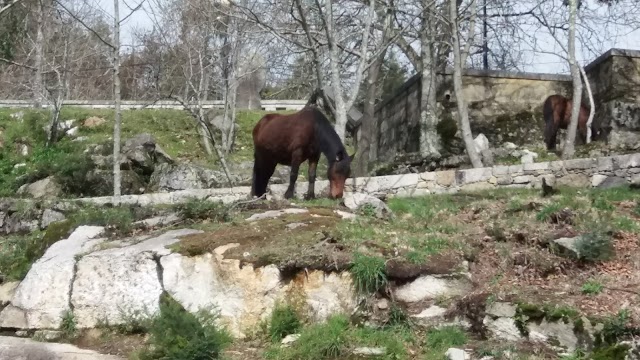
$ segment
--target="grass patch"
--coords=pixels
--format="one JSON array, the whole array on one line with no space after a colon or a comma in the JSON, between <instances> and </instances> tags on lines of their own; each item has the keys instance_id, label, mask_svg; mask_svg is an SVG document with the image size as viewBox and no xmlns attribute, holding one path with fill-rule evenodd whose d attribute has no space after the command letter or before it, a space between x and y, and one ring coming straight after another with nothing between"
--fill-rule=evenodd
<instances>
[{"instance_id":1,"label":"grass patch","mask_svg":"<svg viewBox=\"0 0 640 360\"><path fill-rule=\"evenodd\" d=\"M220 357L223 351L231 342L231 337L226 331L214 323L218 316L210 312L202 311L195 315L188 312L167 294L163 293L160 299L160 314L152 320L149 332L150 336L148 346L134 354L134 359L142 360L163 359L181 359L188 360L215 359Z\"/></svg>"},{"instance_id":2,"label":"grass patch","mask_svg":"<svg viewBox=\"0 0 640 360\"><path fill-rule=\"evenodd\" d=\"M385 272L385 260L379 257L369 256L356 253L350 270L357 292L370 294L376 292L387 284L387 278Z\"/></svg>"},{"instance_id":3,"label":"grass patch","mask_svg":"<svg viewBox=\"0 0 640 360\"><path fill-rule=\"evenodd\" d=\"M0 149L0 196L13 196L21 185L54 175L66 196L93 196L108 195L111 190L103 188L109 182L96 183L99 179L86 175L96 168L88 155L83 152L92 144L106 144L105 150L110 150L111 139L113 135L114 113L113 109L92 109L69 107L63 107L60 116L60 122L73 120L73 126L79 126L78 135L86 139L82 141L73 141L65 136L52 147L46 148L46 134L44 128L47 124L49 117L49 110L21 109L0 109L0 127L3 131L1 141L9 146ZM124 140L142 133L150 133L156 141L170 156L179 161L189 162L213 168L218 168L218 163L212 161L203 149L195 126L195 122L186 111L167 109L140 109L136 110L123 110L121 135ZM251 132L258 120L268 112L243 110L237 112L238 130L234 148L229 155L228 162L233 163L253 160L253 142ZM104 124L91 128L81 126L85 119L96 116L107 120ZM24 157L13 144L27 144L31 152ZM14 119L11 114L22 112L23 116L21 121ZM291 111L278 111L284 114ZM22 163L26 166L15 167Z\"/></svg>"},{"instance_id":4,"label":"grass patch","mask_svg":"<svg viewBox=\"0 0 640 360\"><path fill-rule=\"evenodd\" d=\"M107 232L113 235L127 235L133 230L134 215L131 207L127 206L105 207L100 207L88 206L80 209L69 216L69 220L76 226L84 225L103 226Z\"/></svg>"},{"instance_id":5,"label":"grass patch","mask_svg":"<svg viewBox=\"0 0 640 360\"><path fill-rule=\"evenodd\" d=\"M323 323L314 324L302 329L299 339L289 347L283 349L278 343L272 346L264 353L265 359L276 360L290 360L299 359L312 360L335 359L355 359L351 352L358 347L372 347L385 349L384 355L376 356L377 359L408 359L407 345L413 339L405 330L396 328L390 329L377 329L365 327L355 327L351 325L347 316L343 315L332 315Z\"/></svg>"},{"instance_id":6,"label":"grass patch","mask_svg":"<svg viewBox=\"0 0 640 360\"><path fill-rule=\"evenodd\" d=\"M468 340L466 333L458 326L444 326L439 328L429 330L426 335L426 340L424 345L426 357L430 359L446 360L445 352L451 347L457 347L465 345Z\"/></svg>"}]
</instances>

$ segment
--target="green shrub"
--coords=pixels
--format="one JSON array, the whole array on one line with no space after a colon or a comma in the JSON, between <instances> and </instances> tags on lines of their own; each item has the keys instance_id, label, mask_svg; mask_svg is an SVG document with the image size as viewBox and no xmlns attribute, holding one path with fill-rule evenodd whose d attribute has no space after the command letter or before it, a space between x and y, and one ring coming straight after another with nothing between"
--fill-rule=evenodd
<instances>
[{"instance_id":1,"label":"green shrub","mask_svg":"<svg viewBox=\"0 0 640 360\"><path fill-rule=\"evenodd\" d=\"M220 358L223 350L232 341L231 337L225 330L221 329L215 324L216 316L211 313L202 311L195 315L188 312L167 294L163 293L160 298L160 313L151 323L149 343L147 347L141 350L137 355L140 360L164 359L171 360L199 360Z\"/></svg>"},{"instance_id":2,"label":"green shrub","mask_svg":"<svg viewBox=\"0 0 640 360\"><path fill-rule=\"evenodd\" d=\"M614 254L614 250L611 237L606 230L596 230L585 234L577 241L576 246L581 258L589 262L605 261L611 258Z\"/></svg>"},{"instance_id":3,"label":"green shrub","mask_svg":"<svg viewBox=\"0 0 640 360\"><path fill-rule=\"evenodd\" d=\"M296 333L301 328L302 324L297 313L290 305L276 304L271 314L268 331L271 341L276 342L282 340L285 336Z\"/></svg>"},{"instance_id":4,"label":"green shrub","mask_svg":"<svg viewBox=\"0 0 640 360\"><path fill-rule=\"evenodd\" d=\"M383 258L364 255L357 253L354 256L354 260L350 270L357 291L363 293L374 293L387 284L387 280L385 270L386 266Z\"/></svg>"}]
</instances>

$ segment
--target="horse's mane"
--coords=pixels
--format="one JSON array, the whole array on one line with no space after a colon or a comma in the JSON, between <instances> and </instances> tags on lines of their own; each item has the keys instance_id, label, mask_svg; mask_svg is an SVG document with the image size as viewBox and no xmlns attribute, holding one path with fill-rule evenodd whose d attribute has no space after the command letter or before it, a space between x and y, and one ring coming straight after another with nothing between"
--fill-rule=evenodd
<instances>
[{"instance_id":1,"label":"horse's mane","mask_svg":"<svg viewBox=\"0 0 640 360\"><path fill-rule=\"evenodd\" d=\"M342 158L348 156L345 147L337 134L333 126L324 114L317 108L309 106L306 110L308 111L313 115L316 134L316 139L319 149L327 158L330 164L336 161L336 157L340 156Z\"/></svg>"}]
</instances>

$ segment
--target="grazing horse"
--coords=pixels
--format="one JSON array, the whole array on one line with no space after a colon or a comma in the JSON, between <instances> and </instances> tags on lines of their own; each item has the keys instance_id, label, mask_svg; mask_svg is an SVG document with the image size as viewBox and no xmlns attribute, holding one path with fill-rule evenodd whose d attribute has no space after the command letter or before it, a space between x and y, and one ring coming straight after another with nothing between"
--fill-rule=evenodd
<instances>
[{"instance_id":1,"label":"grazing horse","mask_svg":"<svg viewBox=\"0 0 640 360\"><path fill-rule=\"evenodd\" d=\"M556 150L556 137L559 129L567 129L570 122L571 116L572 100L568 99L561 95L556 94L550 96L544 101L543 108L543 113L545 124L545 129L544 134L547 150ZM581 103L578 119L578 136L583 145L586 143L587 131L587 123L589 115L589 109L585 105ZM592 122L591 127L591 141L599 139L601 133Z\"/></svg>"},{"instance_id":2,"label":"grazing horse","mask_svg":"<svg viewBox=\"0 0 640 360\"><path fill-rule=\"evenodd\" d=\"M328 161L327 177L330 183L330 198L342 198L345 183L350 174L350 165L354 155L349 156L344 146L332 125L323 113L315 107L308 106L297 112L289 115L276 114L268 114L261 118L253 129L254 153L254 163L251 196L261 196L266 193L268 183L278 163L291 167L290 182L285 194L286 199L292 198L301 163L309 160L308 175L309 186L305 198L310 199L315 198L314 189L317 165L322 152Z\"/></svg>"}]
</instances>

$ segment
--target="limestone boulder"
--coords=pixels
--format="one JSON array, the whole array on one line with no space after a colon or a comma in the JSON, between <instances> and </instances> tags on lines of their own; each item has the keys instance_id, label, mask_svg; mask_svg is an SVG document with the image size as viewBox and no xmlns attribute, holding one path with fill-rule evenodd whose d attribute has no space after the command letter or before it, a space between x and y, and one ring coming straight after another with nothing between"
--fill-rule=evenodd
<instances>
[{"instance_id":1,"label":"limestone boulder","mask_svg":"<svg viewBox=\"0 0 640 360\"><path fill-rule=\"evenodd\" d=\"M30 197L38 199L47 198L54 198L59 196L62 191L60 186L52 175L48 177L30 184L26 184L20 187L17 192L18 195L27 195Z\"/></svg>"},{"instance_id":2,"label":"limestone boulder","mask_svg":"<svg viewBox=\"0 0 640 360\"><path fill-rule=\"evenodd\" d=\"M83 125L85 127L89 128L93 128L98 127L105 124L107 122L104 118L93 116L84 120Z\"/></svg>"},{"instance_id":3,"label":"limestone boulder","mask_svg":"<svg viewBox=\"0 0 640 360\"><path fill-rule=\"evenodd\" d=\"M470 281L466 277L458 276L423 275L412 282L403 285L397 288L395 294L397 300L407 303L414 303L426 300L432 300L441 296L450 297L461 296L470 291L472 286Z\"/></svg>"},{"instance_id":4,"label":"limestone boulder","mask_svg":"<svg viewBox=\"0 0 640 360\"><path fill-rule=\"evenodd\" d=\"M392 211L389 208L383 201L373 196L363 193L351 193L344 196L343 201L344 205L351 210L358 210L363 208L368 207L372 208L374 212L376 217L383 218L389 217L393 215Z\"/></svg>"},{"instance_id":5,"label":"limestone boulder","mask_svg":"<svg viewBox=\"0 0 640 360\"><path fill-rule=\"evenodd\" d=\"M125 161L125 169L133 170L141 174L150 175L155 171L156 164L165 163L173 163L173 161L169 155L158 145L153 137L147 133L142 133L126 140L121 151L122 156Z\"/></svg>"},{"instance_id":6,"label":"limestone boulder","mask_svg":"<svg viewBox=\"0 0 640 360\"><path fill-rule=\"evenodd\" d=\"M180 163L182 164L162 164L157 166L150 179L148 187L150 191L171 191L191 189L202 189L228 186L228 181L224 172L209 169L192 164ZM237 176L231 176L235 184L239 180Z\"/></svg>"},{"instance_id":7,"label":"limestone boulder","mask_svg":"<svg viewBox=\"0 0 640 360\"><path fill-rule=\"evenodd\" d=\"M70 310L70 302L71 282L75 275L75 257L90 250L105 239L97 238L104 231L104 227L94 226L80 226L68 238L55 243L47 249L44 255L34 263L24 279L18 286L13 297L8 305L0 313L0 327L4 327L24 329L43 328L58 328L64 312Z\"/></svg>"}]
</instances>

